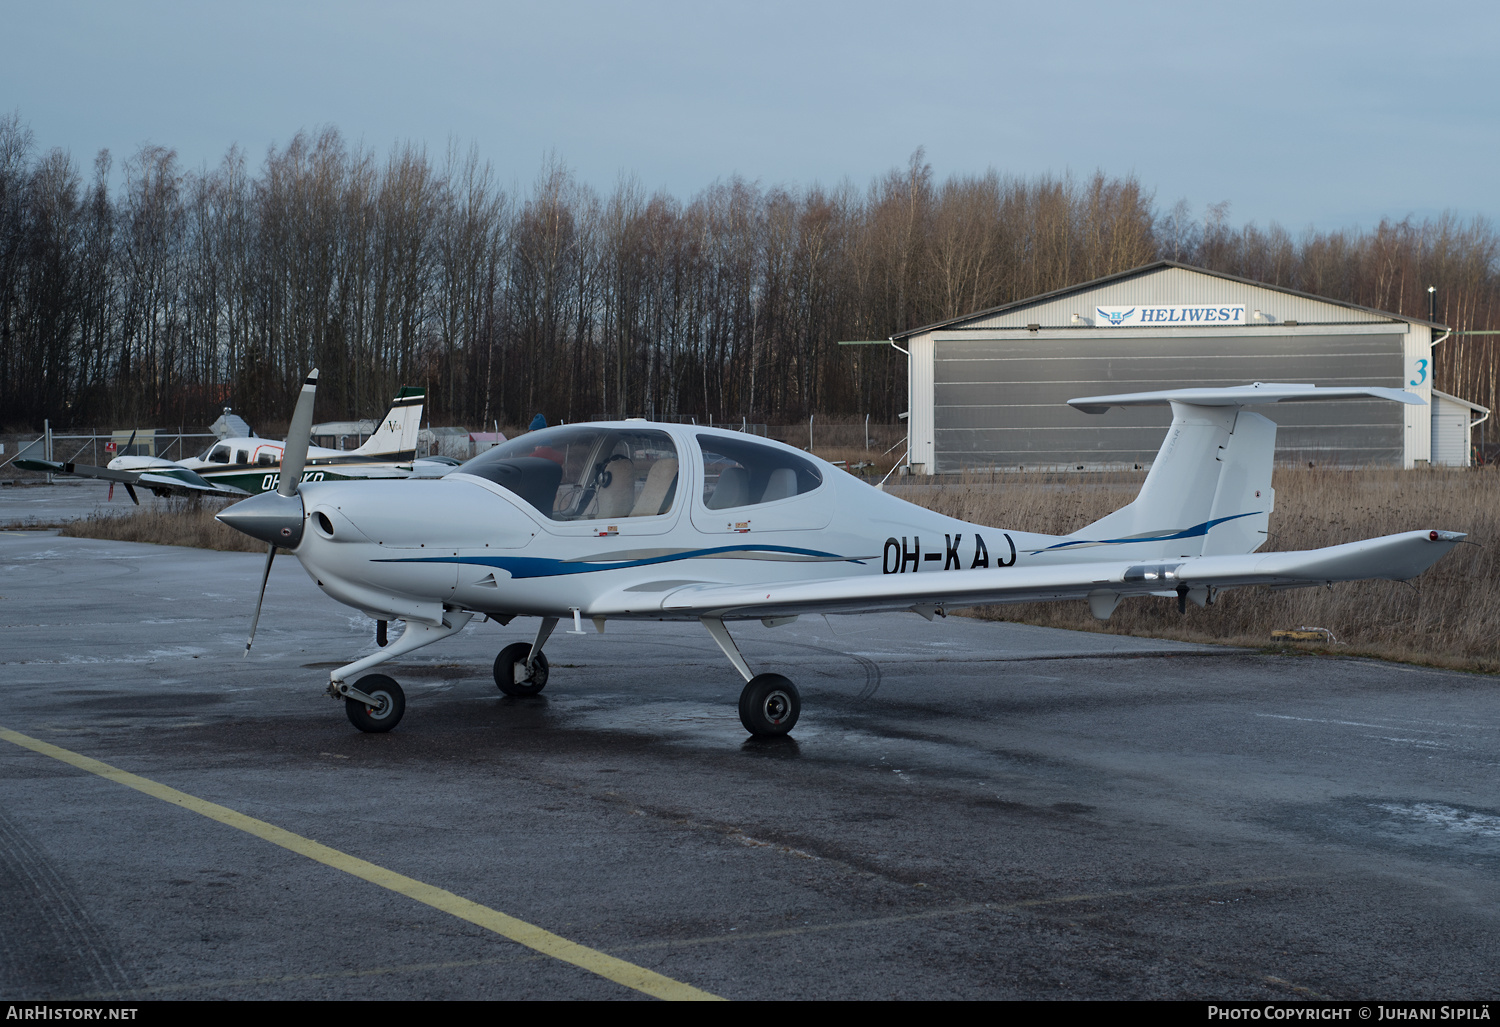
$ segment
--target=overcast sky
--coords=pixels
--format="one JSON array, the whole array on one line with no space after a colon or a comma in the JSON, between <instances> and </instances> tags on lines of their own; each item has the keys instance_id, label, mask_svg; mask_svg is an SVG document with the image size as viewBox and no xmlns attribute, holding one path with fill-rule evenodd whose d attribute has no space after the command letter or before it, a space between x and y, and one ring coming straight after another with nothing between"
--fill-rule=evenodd
<instances>
[{"instance_id":1,"label":"overcast sky","mask_svg":"<svg viewBox=\"0 0 1500 1027\"><path fill-rule=\"evenodd\" d=\"M549 150L603 192L624 172L683 197L735 173L768 185L834 185L846 176L862 186L924 145L935 173L1135 173L1164 210L1183 197L1196 209L1227 199L1232 223L1277 221L1290 229L1372 226L1383 216L1496 215L1500 160L1500 4L1475 2L1035 3L652 3L317 2L189 3L2 0L6 43L0 66L0 111L18 111L42 147L66 147L85 167L101 146L123 159L146 141L174 147L188 168L217 163L231 144L240 143L257 167L268 147L327 124L383 153L397 140L417 140L439 157L451 138L477 147L504 181L529 186Z\"/></svg>"}]
</instances>

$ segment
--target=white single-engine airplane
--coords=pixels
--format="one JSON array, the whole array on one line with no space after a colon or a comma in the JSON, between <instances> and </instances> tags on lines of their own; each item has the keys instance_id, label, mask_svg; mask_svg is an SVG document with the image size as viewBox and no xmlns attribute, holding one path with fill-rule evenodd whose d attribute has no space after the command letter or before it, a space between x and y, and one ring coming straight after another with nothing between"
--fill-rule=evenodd
<instances>
[{"instance_id":1,"label":"white single-engine airplane","mask_svg":"<svg viewBox=\"0 0 1500 1027\"><path fill-rule=\"evenodd\" d=\"M1072 535L1061 537L967 523L909 504L793 447L731 431L637 420L570 425L527 433L486 452L437 480L360 483L300 482L318 372L305 381L294 413L279 488L225 509L218 519L269 544L265 577L278 547L292 552L324 593L381 621L404 620L405 631L391 646L332 671L329 695L344 699L350 722L366 732L390 731L402 717L406 701L398 683L368 669L461 631L477 613L506 624L517 615L541 618L534 640L503 647L494 663L495 682L508 695L535 695L549 680L544 646L559 621L635 620L699 620L746 682L738 703L741 722L754 735L784 735L799 719L800 692L786 676L751 671L725 626L728 620L758 619L771 627L807 614L910 610L930 619L954 607L1042 600L1085 599L1098 618L1108 618L1123 597L1161 594L1204 605L1221 589L1248 585L1301 586L1370 578L1414 578L1465 537L1459 532L1423 529L1309 551L1254 554L1267 538L1276 425L1245 406L1366 396L1419 404L1422 399L1397 389L1264 384L1105 396L1069 401L1082 412L1102 413L1112 406L1171 405L1174 420L1135 501ZM246 650L253 641L265 590L264 577Z\"/></svg>"},{"instance_id":2,"label":"white single-engine airplane","mask_svg":"<svg viewBox=\"0 0 1500 1027\"><path fill-rule=\"evenodd\" d=\"M222 438L197 456L174 462L161 457L126 455L114 458L104 467L26 458L14 461L22 469L106 480L124 485L133 502L139 504L136 485L157 495L237 497L272 491L279 483L285 442L253 436ZM449 468L414 459L425 393L421 387L401 387L380 426L358 449L347 451L308 446L299 473L302 481L332 481L406 477L426 473L436 477Z\"/></svg>"}]
</instances>

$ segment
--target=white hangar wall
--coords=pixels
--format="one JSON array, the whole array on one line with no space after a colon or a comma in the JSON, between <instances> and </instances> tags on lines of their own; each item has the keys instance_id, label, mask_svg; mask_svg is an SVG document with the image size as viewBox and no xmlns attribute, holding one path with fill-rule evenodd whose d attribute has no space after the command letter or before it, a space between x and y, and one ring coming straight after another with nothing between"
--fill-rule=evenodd
<instances>
[{"instance_id":1,"label":"white hangar wall","mask_svg":"<svg viewBox=\"0 0 1500 1027\"><path fill-rule=\"evenodd\" d=\"M1486 408L1440 391L1433 389L1431 401L1431 462L1435 465L1471 467L1473 448L1473 428L1488 419L1490 411Z\"/></svg>"},{"instance_id":2,"label":"white hangar wall","mask_svg":"<svg viewBox=\"0 0 1500 1027\"><path fill-rule=\"evenodd\" d=\"M1085 395L1270 381L1376 385L1408 389L1431 401L1432 326L1422 322L1164 262L1098 282L897 336L909 349L911 460L913 473L948 473L971 467L1105 467L1150 465L1171 416L1168 408L1115 409L1104 415L1085 415L1067 406L1066 400ZM1387 464L1410 467L1431 458L1431 410L1377 401L1290 405L1266 411L1278 424L1278 459L1345 465ZM1105 315L1129 309L1178 316L1177 307L1244 308L1242 323L1111 327Z\"/></svg>"}]
</instances>

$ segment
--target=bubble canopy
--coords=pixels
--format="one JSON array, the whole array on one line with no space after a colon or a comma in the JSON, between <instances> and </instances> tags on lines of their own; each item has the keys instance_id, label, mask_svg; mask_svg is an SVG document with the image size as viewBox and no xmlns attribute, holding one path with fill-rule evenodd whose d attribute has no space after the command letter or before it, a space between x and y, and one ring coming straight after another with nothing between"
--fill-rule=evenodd
<instances>
[{"instance_id":1,"label":"bubble canopy","mask_svg":"<svg viewBox=\"0 0 1500 1027\"><path fill-rule=\"evenodd\" d=\"M658 430L582 425L537 430L511 439L462 464L452 472L480 476L510 490L552 520L563 521L659 516L671 512L678 489L679 457L670 435Z\"/></svg>"}]
</instances>

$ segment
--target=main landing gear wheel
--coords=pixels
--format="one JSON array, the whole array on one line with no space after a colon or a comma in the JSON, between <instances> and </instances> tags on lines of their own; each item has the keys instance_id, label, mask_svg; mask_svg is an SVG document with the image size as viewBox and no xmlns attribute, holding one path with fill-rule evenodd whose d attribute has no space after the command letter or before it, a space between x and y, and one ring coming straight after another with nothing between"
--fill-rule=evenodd
<instances>
[{"instance_id":1,"label":"main landing gear wheel","mask_svg":"<svg viewBox=\"0 0 1500 1027\"><path fill-rule=\"evenodd\" d=\"M390 731L398 724L404 713L405 703L404 692L396 681L386 675L372 674L361 678L354 684L355 688L377 700L380 705L372 706L361 700L350 698L345 699L347 716L352 724L360 730L369 733L381 733Z\"/></svg>"},{"instance_id":2,"label":"main landing gear wheel","mask_svg":"<svg viewBox=\"0 0 1500 1027\"><path fill-rule=\"evenodd\" d=\"M800 714L800 694L791 680L779 674L765 673L753 677L744 687L739 702L739 713L742 724L752 735L759 737L786 735L794 726Z\"/></svg>"},{"instance_id":3,"label":"main landing gear wheel","mask_svg":"<svg viewBox=\"0 0 1500 1027\"><path fill-rule=\"evenodd\" d=\"M498 688L504 693L511 696L530 696L540 693L548 681L548 663L544 653L538 652L529 669L526 662L532 648L531 643L518 642L505 647L497 656L494 665L494 677Z\"/></svg>"}]
</instances>

